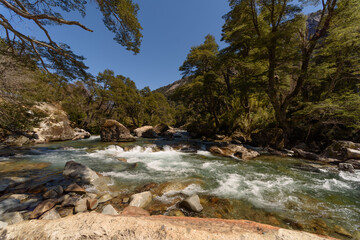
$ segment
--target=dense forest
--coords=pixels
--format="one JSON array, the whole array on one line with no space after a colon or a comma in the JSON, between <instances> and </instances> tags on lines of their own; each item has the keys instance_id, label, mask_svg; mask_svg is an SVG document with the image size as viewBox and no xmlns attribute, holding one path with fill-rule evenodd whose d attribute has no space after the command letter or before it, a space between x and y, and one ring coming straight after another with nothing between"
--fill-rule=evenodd
<instances>
[{"instance_id":1,"label":"dense forest","mask_svg":"<svg viewBox=\"0 0 360 240\"><path fill-rule=\"evenodd\" d=\"M107 69L95 76L91 76L83 62L84 58L73 53L68 46L55 43L48 34L48 43L29 38L14 29L2 14L0 22L4 29L1 44L0 128L4 134L25 132L35 126L41 118L41 114L29 114L29 109L38 102L53 102L60 103L74 125L97 134L104 119L116 119L131 128L162 123L187 129L194 137L216 138L216 135L232 136L244 142L250 142L256 145L268 145L279 148L304 142L315 149L324 147L334 139L344 139L360 141L360 97L359 93L360 73L360 3L356 0L341 0L307 1L306 4L314 5L319 11L306 15L302 13L303 2L297 3L286 0L268 1L246 0L229 0L231 11L224 16L225 23L222 29L222 39L228 46L220 50L213 35L207 35L203 43L191 48L180 70L187 83L168 92L160 90L152 91L148 87L138 90L133 80ZM136 18L138 6L130 1L119 1L118 5L97 1L106 26L116 34L114 39L129 50L138 53L141 41L141 27ZM29 4L20 4L27 1L1 1L8 9L16 8L15 12L26 19L33 21L46 33L46 25L53 21L63 24L76 25L86 30L92 31L79 23L67 23L55 12L49 13L50 17L38 18L39 14L47 9ZM78 11L84 15L84 3L77 5L74 0L58 6L64 10Z\"/></svg>"}]
</instances>

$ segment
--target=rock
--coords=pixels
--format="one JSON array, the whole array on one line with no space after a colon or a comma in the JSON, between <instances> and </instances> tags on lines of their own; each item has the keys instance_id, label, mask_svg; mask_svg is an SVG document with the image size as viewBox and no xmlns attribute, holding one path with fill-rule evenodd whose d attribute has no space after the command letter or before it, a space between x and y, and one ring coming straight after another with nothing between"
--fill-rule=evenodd
<instances>
[{"instance_id":1,"label":"rock","mask_svg":"<svg viewBox=\"0 0 360 240\"><path fill-rule=\"evenodd\" d=\"M88 167L79 163L72 161L68 161L65 166L63 173L64 176L72 179L78 182L86 184L91 184L100 177L95 172Z\"/></svg>"},{"instance_id":2,"label":"rock","mask_svg":"<svg viewBox=\"0 0 360 240\"><path fill-rule=\"evenodd\" d=\"M24 205L19 201L21 200L15 199L7 198L9 199L2 200L0 203L0 214L2 214L6 212L15 211L19 211L27 208L22 206ZM24 209L21 209L22 208Z\"/></svg>"},{"instance_id":3,"label":"rock","mask_svg":"<svg viewBox=\"0 0 360 240\"><path fill-rule=\"evenodd\" d=\"M345 160L347 156L346 149L354 149L359 150L360 148L360 143L356 143L349 141L333 141L331 145L330 145L323 151L322 155L329 158L333 158L343 160Z\"/></svg>"},{"instance_id":4,"label":"rock","mask_svg":"<svg viewBox=\"0 0 360 240\"><path fill-rule=\"evenodd\" d=\"M171 127L165 124L159 124L154 127L154 131L159 135L162 135L163 134L170 129L171 129Z\"/></svg>"},{"instance_id":5,"label":"rock","mask_svg":"<svg viewBox=\"0 0 360 240\"><path fill-rule=\"evenodd\" d=\"M234 156L241 159L246 160L250 160L259 156L260 154L254 150L248 149L241 145L229 144L227 146L223 147L214 146L210 147L209 151L214 154L216 154L228 157L232 157Z\"/></svg>"},{"instance_id":6,"label":"rock","mask_svg":"<svg viewBox=\"0 0 360 240\"><path fill-rule=\"evenodd\" d=\"M60 214L58 213L56 209L52 208L54 209L52 209L49 211L43 214L40 218L42 220L52 220L61 218Z\"/></svg>"},{"instance_id":7,"label":"rock","mask_svg":"<svg viewBox=\"0 0 360 240\"><path fill-rule=\"evenodd\" d=\"M106 142L130 142L135 141L135 138L131 135L129 130L124 126L120 123L115 120L106 120L104 124L101 129L101 141Z\"/></svg>"},{"instance_id":8,"label":"rock","mask_svg":"<svg viewBox=\"0 0 360 240\"><path fill-rule=\"evenodd\" d=\"M128 204L130 200L130 198L123 198L122 203L124 204Z\"/></svg>"},{"instance_id":9,"label":"rock","mask_svg":"<svg viewBox=\"0 0 360 240\"><path fill-rule=\"evenodd\" d=\"M57 201L53 199L49 199L39 204L33 211L30 215L29 218L32 219L38 218L40 216L44 213L48 211L54 207L56 205Z\"/></svg>"},{"instance_id":10,"label":"rock","mask_svg":"<svg viewBox=\"0 0 360 240\"><path fill-rule=\"evenodd\" d=\"M189 197L180 203L179 206L191 211L197 212L201 212L203 209L202 205L200 204L200 200L199 196L195 194Z\"/></svg>"},{"instance_id":11,"label":"rock","mask_svg":"<svg viewBox=\"0 0 360 240\"><path fill-rule=\"evenodd\" d=\"M294 151L294 156L297 157L307 159L324 162L329 163L338 163L339 161L340 160L329 158L324 157L311 152L307 152L301 149L293 148L292 147L292 151Z\"/></svg>"},{"instance_id":12,"label":"rock","mask_svg":"<svg viewBox=\"0 0 360 240\"><path fill-rule=\"evenodd\" d=\"M134 132L138 137L149 138L157 138L158 136L153 127L151 126L145 126L138 128L134 130Z\"/></svg>"},{"instance_id":13,"label":"rock","mask_svg":"<svg viewBox=\"0 0 360 240\"><path fill-rule=\"evenodd\" d=\"M75 206L75 213L85 212L87 209L87 199L81 199L78 201L77 202Z\"/></svg>"},{"instance_id":14,"label":"rock","mask_svg":"<svg viewBox=\"0 0 360 240\"><path fill-rule=\"evenodd\" d=\"M360 160L359 160L349 159L351 160L348 160L344 163L348 163L352 165L353 165L354 169L360 169Z\"/></svg>"},{"instance_id":15,"label":"rock","mask_svg":"<svg viewBox=\"0 0 360 240\"><path fill-rule=\"evenodd\" d=\"M358 150L347 148L345 148L345 155L346 159L360 159L360 151Z\"/></svg>"},{"instance_id":16,"label":"rock","mask_svg":"<svg viewBox=\"0 0 360 240\"><path fill-rule=\"evenodd\" d=\"M145 208L152 200L152 195L150 191L145 191L147 192L144 192L132 195L131 197L131 201L129 205L132 206L136 207Z\"/></svg>"},{"instance_id":17,"label":"rock","mask_svg":"<svg viewBox=\"0 0 360 240\"><path fill-rule=\"evenodd\" d=\"M86 193L86 197L92 199L96 199L97 198L97 194L93 193Z\"/></svg>"},{"instance_id":18,"label":"rock","mask_svg":"<svg viewBox=\"0 0 360 240\"><path fill-rule=\"evenodd\" d=\"M68 194L67 197L68 195L67 199L65 196L65 200L62 202L61 206L62 204L62 207L75 207L77 202L79 201L79 198L75 197L70 197Z\"/></svg>"},{"instance_id":19,"label":"rock","mask_svg":"<svg viewBox=\"0 0 360 240\"><path fill-rule=\"evenodd\" d=\"M106 194L102 196L98 199L98 203L100 203L98 204L106 202L112 199L113 198L110 194Z\"/></svg>"},{"instance_id":20,"label":"rock","mask_svg":"<svg viewBox=\"0 0 360 240\"><path fill-rule=\"evenodd\" d=\"M63 186L57 185L59 186L56 186L45 193L44 193L43 197L46 199L53 199L61 197L64 191L62 187Z\"/></svg>"},{"instance_id":21,"label":"rock","mask_svg":"<svg viewBox=\"0 0 360 240\"><path fill-rule=\"evenodd\" d=\"M172 210L174 211L170 211L168 214L168 216L182 217L186 216L179 210Z\"/></svg>"},{"instance_id":22,"label":"rock","mask_svg":"<svg viewBox=\"0 0 360 240\"><path fill-rule=\"evenodd\" d=\"M91 137L91 134L88 132L84 130L79 128L75 128L74 130L75 134L74 138L72 139L73 141L82 139L86 139Z\"/></svg>"},{"instance_id":23,"label":"rock","mask_svg":"<svg viewBox=\"0 0 360 240\"><path fill-rule=\"evenodd\" d=\"M60 105L56 105L45 103L41 103L36 106L38 109L47 115L40 123L38 128L33 129L35 137L35 143L42 143L54 141L59 141L72 140L76 136L74 130L71 126L71 123L66 113L61 109Z\"/></svg>"},{"instance_id":24,"label":"rock","mask_svg":"<svg viewBox=\"0 0 360 240\"><path fill-rule=\"evenodd\" d=\"M355 171L353 165L349 163L339 163L338 169L342 171L346 171L351 173L355 173Z\"/></svg>"},{"instance_id":25,"label":"rock","mask_svg":"<svg viewBox=\"0 0 360 240\"><path fill-rule=\"evenodd\" d=\"M119 215L117 211L113 208L113 206L109 204L110 205L105 206L104 210L103 208L102 214L113 215Z\"/></svg>"},{"instance_id":26,"label":"rock","mask_svg":"<svg viewBox=\"0 0 360 240\"><path fill-rule=\"evenodd\" d=\"M18 239L55 239L60 240L69 239L73 240L88 239L172 239L189 239L193 240L212 239L224 239L228 240L239 239L264 240L276 239L309 240L323 240L331 238L304 232L279 228L246 220L228 220L224 219L192 218L177 218L164 216L154 217L130 217L124 216L115 218L112 216L91 212L76 215L50 221L24 221L15 225L8 226L6 229L0 230L0 235L2 240Z\"/></svg>"},{"instance_id":27,"label":"rock","mask_svg":"<svg viewBox=\"0 0 360 240\"><path fill-rule=\"evenodd\" d=\"M65 192L72 192L82 194L86 193L86 190L78 185L79 184L73 183L69 185L65 190Z\"/></svg>"},{"instance_id":28,"label":"rock","mask_svg":"<svg viewBox=\"0 0 360 240\"><path fill-rule=\"evenodd\" d=\"M349 238L352 238L352 236L347 230L340 226L336 225L333 227L333 229L334 231L339 234Z\"/></svg>"},{"instance_id":29,"label":"rock","mask_svg":"<svg viewBox=\"0 0 360 240\"><path fill-rule=\"evenodd\" d=\"M20 146L28 144L31 142L30 139L22 135L18 136L10 136L6 138L2 143L8 146Z\"/></svg>"},{"instance_id":30,"label":"rock","mask_svg":"<svg viewBox=\"0 0 360 240\"><path fill-rule=\"evenodd\" d=\"M123 158L118 158L119 161L127 163L127 159Z\"/></svg>"},{"instance_id":31,"label":"rock","mask_svg":"<svg viewBox=\"0 0 360 240\"><path fill-rule=\"evenodd\" d=\"M0 221L0 229L2 229L8 226L8 223Z\"/></svg>"},{"instance_id":32,"label":"rock","mask_svg":"<svg viewBox=\"0 0 360 240\"><path fill-rule=\"evenodd\" d=\"M121 215L124 216L150 216L150 213L142 208L131 206L126 207L122 212Z\"/></svg>"},{"instance_id":33,"label":"rock","mask_svg":"<svg viewBox=\"0 0 360 240\"><path fill-rule=\"evenodd\" d=\"M15 224L24 220L21 214L22 213L16 212L12 212L10 213L1 214L0 217L0 221L5 222L9 225Z\"/></svg>"},{"instance_id":34,"label":"rock","mask_svg":"<svg viewBox=\"0 0 360 240\"><path fill-rule=\"evenodd\" d=\"M13 194L11 195L7 198L17 199L21 201L23 201L29 198L29 195L25 194Z\"/></svg>"},{"instance_id":35,"label":"rock","mask_svg":"<svg viewBox=\"0 0 360 240\"><path fill-rule=\"evenodd\" d=\"M96 209L96 208L98 205L98 200L96 199L87 199L87 208L88 210L92 210Z\"/></svg>"}]
</instances>

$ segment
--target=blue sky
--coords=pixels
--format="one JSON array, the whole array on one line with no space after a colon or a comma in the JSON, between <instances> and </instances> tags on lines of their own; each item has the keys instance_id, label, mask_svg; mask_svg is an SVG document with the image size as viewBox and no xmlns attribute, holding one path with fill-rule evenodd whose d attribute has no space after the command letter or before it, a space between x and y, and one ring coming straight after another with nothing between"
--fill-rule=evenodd
<instances>
[{"instance_id":1,"label":"blue sky","mask_svg":"<svg viewBox=\"0 0 360 240\"><path fill-rule=\"evenodd\" d=\"M93 34L75 26L49 26L50 33L55 41L67 43L76 54L84 56L90 73L94 75L106 69L110 69L119 74L129 77L135 82L138 88L149 86L152 90L171 83L182 77L178 69L185 59L191 47L202 43L207 34L214 35L221 48L225 45L221 41L221 29L224 21L221 17L230 10L227 0L183 0L179 1L167 0L136 0L140 7L139 20L143 28L143 37L140 55L135 55L131 52L127 51L113 40L113 34L107 30L102 21L102 16L95 4L90 2L87 9L87 16L83 19L79 14L73 13L63 15L68 20L77 20L94 31ZM22 21L15 27L41 39L39 29Z\"/></svg>"},{"instance_id":2,"label":"blue sky","mask_svg":"<svg viewBox=\"0 0 360 240\"><path fill-rule=\"evenodd\" d=\"M165 0L136 0L140 7L138 18L143 28L143 37L140 54L136 55L128 51L113 40L114 35L103 25L101 13L93 2L89 4L87 10L87 15L84 19L78 14L72 13L62 15L69 20L77 20L94 31L93 34L75 26L50 26L50 32L54 40L68 44L76 54L84 56L90 73L94 75L106 69L110 69L119 74L129 77L135 82L138 88L148 86L153 90L173 82L182 78L178 69L185 59L187 54L192 46L201 44L208 33L213 34L220 45L221 29L224 21L221 17L230 10L226 0L183 0L179 1ZM39 38L39 31L34 27L24 22L16 26Z\"/></svg>"}]
</instances>

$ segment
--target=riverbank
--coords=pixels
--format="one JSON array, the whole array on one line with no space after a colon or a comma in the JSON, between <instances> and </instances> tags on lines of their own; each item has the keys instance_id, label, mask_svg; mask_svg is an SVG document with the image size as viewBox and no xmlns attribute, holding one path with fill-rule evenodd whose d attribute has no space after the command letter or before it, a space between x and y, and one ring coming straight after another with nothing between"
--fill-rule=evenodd
<instances>
[{"instance_id":1,"label":"riverbank","mask_svg":"<svg viewBox=\"0 0 360 240\"><path fill-rule=\"evenodd\" d=\"M233 239L270 240L317 240L334 239L328 237L320 236L304 232L284 229L249 221L241 220L205 219L185 217L170 217L162 216L140 217L128 217L120 216L116 217L97 213L85 213L65 218L53 220L29 221L22 222L8 227L0 232L0 239L4 240L13 239L21 239L25 240L38 239L52 239L61 240L70 239L74 240L81 239L160 239L190 239L194 240L211 239L224 239L229 240Z\"/></svg>"}]
</instances>

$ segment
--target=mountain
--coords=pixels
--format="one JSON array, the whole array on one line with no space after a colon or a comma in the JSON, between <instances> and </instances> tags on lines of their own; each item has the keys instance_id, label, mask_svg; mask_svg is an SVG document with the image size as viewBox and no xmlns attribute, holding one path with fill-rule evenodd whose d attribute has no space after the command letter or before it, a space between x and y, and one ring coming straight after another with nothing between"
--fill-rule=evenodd
<instances>
[{"instance_id":1,"label":"mountain","mask_svg":"<svg viewBox=\"0 0 360 240\"><path fill-rule=\"evenodd\" d=\"M181 79L163 87L161 87L155 90L156 91L161 93L167 96L171 95L176 89L185 85L191 82L193 80L189 77L185 77Z\"/></svg>"}]
</instances>

